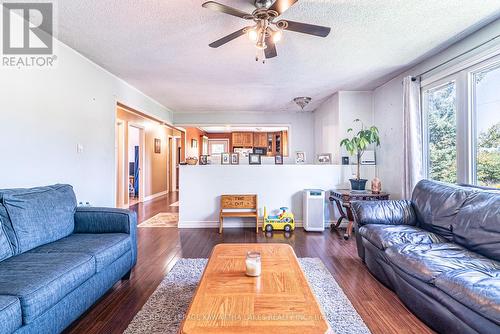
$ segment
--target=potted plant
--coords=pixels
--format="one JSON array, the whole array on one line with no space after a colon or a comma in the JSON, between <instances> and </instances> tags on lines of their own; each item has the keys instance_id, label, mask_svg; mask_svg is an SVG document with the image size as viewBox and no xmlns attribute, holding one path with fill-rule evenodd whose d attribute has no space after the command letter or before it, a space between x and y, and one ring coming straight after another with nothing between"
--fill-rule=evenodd
<instances>
[{"instance_id":1,"label":"potted plant","mask_svg":"<svg viewBox=\"0 0 500 334\"><path fill-rule=\"evenodd\" d=\"M344 147L349 153L352 156L357 155L357 168L356 179L349 179L351 186L352 190L365 190L367 179L360 179L360 168L361 158L367 147L371 144L376 144L376 146L380 146L380 141L378 128L374 126L366 129L363 123L359 119L355 119L354 123L361 123L361 130L357 134L353 135L353 129L349 128L347 131L348 134L351 134L350 138L346 138L341 141L340 145Z\"/></svg>"}]
</instances>

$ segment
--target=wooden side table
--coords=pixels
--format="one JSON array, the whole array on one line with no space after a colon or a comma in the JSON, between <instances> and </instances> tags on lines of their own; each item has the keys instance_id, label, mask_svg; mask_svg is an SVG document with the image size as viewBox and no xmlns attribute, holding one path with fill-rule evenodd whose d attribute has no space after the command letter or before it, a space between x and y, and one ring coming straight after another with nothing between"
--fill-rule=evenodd
<instances>
[{"instance_id":1,"label":"wooden side table","mask_svg":"<svg viewBox=\"0 0 500 334\"><path fill-rule=\"evenodd\" d=\"M351 237L354 220L351 208L351 202L356 201L367 201L388 200L390 195L387 193L382 192L380 193L374 193L371 191L356 191L340 189L335 189L330 191L330 195L329 200L336 205L341 216L336 223L331 223L331 228L338 228L343 219L348 219L349 223L345 234L344 235L344 239L347 240Z\"/></svg>"}]
</instances>

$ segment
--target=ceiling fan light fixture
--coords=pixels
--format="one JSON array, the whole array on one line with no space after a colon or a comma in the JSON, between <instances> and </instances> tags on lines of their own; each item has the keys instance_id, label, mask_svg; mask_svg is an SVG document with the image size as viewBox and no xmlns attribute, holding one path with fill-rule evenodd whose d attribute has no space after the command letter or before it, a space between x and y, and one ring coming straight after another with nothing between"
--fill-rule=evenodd
<instances>
[{"instance_id":1,"label":"ceiling fan light fixture","mask_svg":"<svg viewBox=\"0 0 500 334\"><path fill-rule=\"evenodd\" d=\"M273 33L272 38L273 42L275 43L279 42L282 39L283 33L281 30L278 30Z\"/></svg>"},{"instance_id":2,"label":"ceiling fan light fixture","mask_svg":"<svg viewBox=\"0 0 500 334\"><path fill-rule=\"evenodd\" d=\"M263 41L260 41L256 43L256 48L260 50L263 50L267 48L267 44Z\"/></svg>"},{"instance_id":3,"label":"ceiling fan light fixture","mask_svg":"<svg viewBox=\"0 0 500 334\"><path fill-rule=\"evenodd\" d=\"M249 29L247 34L249 39L253 42L257 42L258 38L258 31L257 33L256 29Z\"/></svg>"}]
</instances>

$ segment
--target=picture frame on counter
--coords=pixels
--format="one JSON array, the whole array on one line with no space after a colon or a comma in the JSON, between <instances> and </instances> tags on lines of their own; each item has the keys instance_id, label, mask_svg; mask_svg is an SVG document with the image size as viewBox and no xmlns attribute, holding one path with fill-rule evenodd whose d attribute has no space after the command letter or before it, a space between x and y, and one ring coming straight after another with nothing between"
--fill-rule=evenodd
<instances>
[{"instance_id":1,"label":"picture frame on counter","mask_svg":"<svg viewBox=\"0 0 500 334\"><path fill-rule=\"evenodd\" d=\"M231 161L230 160L230 153L226 152L225 153L221 153L221 164L224 165L229 165Z\"/></svg>"},{"instance_id":2,"label":"picture frame on counter","mask_svg":"<svg viewBox=\"0 0 500 334\"><path fill-rule=\"evenodd\" d=\"M301 151L297 151L295 156L295 160L296 164L305 164L306 162L306 156L305 152Z\"/></svg>"},{"instance_id":3,"label":"picture frame on counter","mask_svg":"<svg viewBox=\"0 0 500 334\"><path fill-rule=\"evenodd\" d=\"M200 155L199 160L199 165L207 165L208 163L208 155Z\"/></svg>"},{"instance_id":4,"label":"picture frame on counter","mask_svg":"<svg viewBox=\"0 0 500 334\"><path fill-rule=\"evenodd\" d=\"M318 154L316 160L318 164L331 164L332 158L332 157L331 153L321 153L323 154Z\"/></svg>"},{"instance_id":5,"label":"picture frame on counter","mask_svg":"<svg viewBox=\"0 0 500 334\"><path fill-rule=\"evenodd\" d=\"M253 153L263 155L267 155L267 149L263 147L254 147L253 149Z\"/></svg>"},{"instance_id":6,"label":"picture frame on counter","mask_svg":"<svg viewBox=\"0 0 500 334\"><path fill-rule=\"evenodd\" d=\"M252 165L261 165L261 156L260 154L250 153L249 156L249 164Z\"/></svg>"},{"instance_id":7,"label":"picture frame on counter","mask_svg":"<svg viewBox=\"0 0 500 334\"><path fill-rule=\"evenodd\" d=\"M230 156L230 161L231 165L239 165L239 153L231 153Z\"/></svg>"},{"instance_id":8,"label":"picture frame on counter","mask_svg":"<svg viewBox=\"0 0 500 334\"><path fill-rule=\"evenodd\" d=\"M275 155L275 164L278 165L282 165L283 163L283 156L281 155Z\"/></svg>"}]
</instances>

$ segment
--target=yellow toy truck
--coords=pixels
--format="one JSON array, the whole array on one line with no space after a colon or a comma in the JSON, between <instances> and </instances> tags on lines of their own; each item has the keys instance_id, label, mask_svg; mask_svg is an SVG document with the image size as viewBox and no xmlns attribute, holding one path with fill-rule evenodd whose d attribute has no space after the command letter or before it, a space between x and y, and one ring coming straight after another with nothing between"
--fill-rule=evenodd
<instances>
[{"instance_id":1,"label":"yellow toy truck","mask_svg":"<svg viewBox=\"0 0 500 334\"><path fill-rule=\"evenodd\" d=\"M268 215L266 207L264 207L264 215L263 230L267 232L272 232L278 230L283 230L286 232L292 232L295 228L295 224L293 212L292 214L287 207L280 207L281 212L279 215L273 216Z\"/></svg>"}]
</instances>

